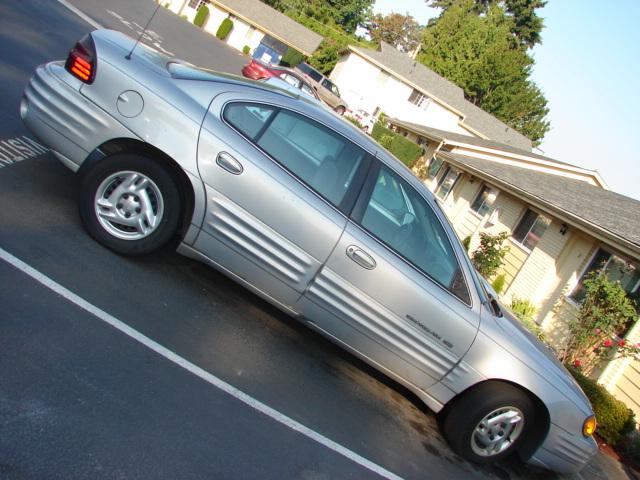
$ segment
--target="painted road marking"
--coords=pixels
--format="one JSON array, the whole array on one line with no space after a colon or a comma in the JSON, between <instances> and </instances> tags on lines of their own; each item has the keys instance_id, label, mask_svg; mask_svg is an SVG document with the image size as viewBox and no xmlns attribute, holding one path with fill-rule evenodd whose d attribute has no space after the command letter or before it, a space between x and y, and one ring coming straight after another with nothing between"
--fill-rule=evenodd
<instances>
[{"instance_id":1,"label":"painted road marking","mask_svg":"<svg viewBox=\"0 0 640 480\"><path fill-rule=\"evenodd\" d=\"M100 24L87 15L76 7L65 0L58 0L59 3L64 6L75 14L87 23L97 29L104 29L105 27Z\"/></svg>"},{"instance_id":2,"label":"painted road marking","mask_svg":"<svg viewBox=\"0 0 640 480\"><path fill-rule=\"evenodd\" d=\"M85 300L19 259L0 247L0 258L6 262L65 299L167 359L257 411L352 461L357 464L382 477L391 480L402 480L402 478L319 433L309 428L254 398L192 363L146 336L104 311Z\"/></svg>"},{"instance_id":3,"label":"painted road marking","mask_svg":"<svg viewBox=\"0 0 640 480\"><path fill-rule=\"evenodd\" d=\"M22 136L3 140L0 140L0 168L34 157L39 156L49 151L48 149L29 137L25 136Z\"/></svg>"}]
</instances>

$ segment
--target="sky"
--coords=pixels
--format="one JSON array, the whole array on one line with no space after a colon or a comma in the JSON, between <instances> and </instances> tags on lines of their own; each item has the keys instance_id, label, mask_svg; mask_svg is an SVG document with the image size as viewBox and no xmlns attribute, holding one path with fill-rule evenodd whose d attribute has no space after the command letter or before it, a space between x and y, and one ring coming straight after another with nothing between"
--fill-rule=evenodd
<instances>
[{"instance_id":1,"label":"sky","mask_svg":"<svg viewBox=\"0 0 640 480\"><path fill-rule=\"evenodd\" d=\"M640 200L640 25L640 0L618 0L614 2L604 2L596 0L549 0L546 6L537 12L545 21L541 44L532 50L535 62L532 78L542 90L548 101L550 129L539 148L542 154L563 162L598 171L611 190ZM423 24L440 12L426 6L424 0L377 0L373 11L377 13L408 13Z\"/></svg>"}]
</instances>

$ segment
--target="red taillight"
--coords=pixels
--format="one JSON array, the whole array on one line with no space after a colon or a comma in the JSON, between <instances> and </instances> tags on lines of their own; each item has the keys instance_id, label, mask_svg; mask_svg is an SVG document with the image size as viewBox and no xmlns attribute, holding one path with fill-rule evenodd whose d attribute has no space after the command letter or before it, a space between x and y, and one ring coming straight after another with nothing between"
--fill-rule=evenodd
<instances>
[{"instance_id":1,"label":"red taillight","mask_svg":"<svg viewBox=\"0 0 640 480\"><path fill-rule=\"evenodd\" d=\"M95 48L91 35L87 35L78 41L70 51L65 64L65 69L77 78L90 85L93 81L96 73L96 59Z\"/></svg>"}]
</instances>

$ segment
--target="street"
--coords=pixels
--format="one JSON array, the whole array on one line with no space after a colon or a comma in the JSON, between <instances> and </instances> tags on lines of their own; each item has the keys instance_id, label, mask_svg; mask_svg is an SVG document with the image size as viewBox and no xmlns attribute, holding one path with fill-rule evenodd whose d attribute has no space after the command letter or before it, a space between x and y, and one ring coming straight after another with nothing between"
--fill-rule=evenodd
<instances>
[{"instance_id":1,"label":"street","mask_svg":"<svg viewBox=\"0 0 640 480\"><path fill-rule=\"evenodd\" d=\"M468 463L452 452L439 431L435 415L405 389L210 268L175 254L175 242L158 254L139 258L122 257L100 246L83 231L77 211L78 180L20 122L18 107L24 87L37 64L65 57L70 46L93 27L58 1L32 0L13 2L0 1L0 89L0 286L0 479L179 478L339 479L344 478L467 479L610 478L601 459L589 465L578 475L562 477L530 467L515 458L487 468ZM197 65L237 74L249 59L161 7L144 40ZM152 0L66 0L100 25L136 36L156 6ZM233 395L219 387L224 384L241 392Z\"/></svg>"}]
</instances>

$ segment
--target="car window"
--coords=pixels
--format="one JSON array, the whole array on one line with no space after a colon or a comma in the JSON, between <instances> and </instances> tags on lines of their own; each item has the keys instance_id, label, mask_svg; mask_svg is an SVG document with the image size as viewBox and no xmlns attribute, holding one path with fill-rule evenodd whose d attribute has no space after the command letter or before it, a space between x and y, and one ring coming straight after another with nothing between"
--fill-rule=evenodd
<instances>
[{"instance_id":1,"label":"car window","mask_svg":"<svg viewBox=\"0 0 640 480\"><path fill-rule=\"evenodd\" d=\"M245 136L250 139L254 139L274 112L275 108L267 106L242 103L229 104L225 109L224 114L225 119Z\"/></svg>"},{"instance_id":2,"label":"car window","mask_svg":"<svg viewBox=\"0 0 640 480\"><path fill-rule=\"evenodd\" d=\"M329 90L335 95L339 97L340 97L340 94L338 89L337 86L330 81L326 79L324 80L323 80L322 84L325 88Z\"/></svg>"},{"instance_id":3,"label":"car window","mask_svg":"<svg viewBox=\"0 0 640 480\"><path fill-rule=\"evenodd\" d=\"M303 63L302 63L297 66L298 69L307 75L315 81L320 83L323 77L320 73L311 67Z\"/></svg>"},{"instance_id":4,"label":"car window","mask_svg":"<svg viewBox=\"0 0 640 480\"><path fill-rule=\"evenodd\" d=\"M300 88L300 80L295 77L294 76L287 73L283 73L279 75L279 77L292 86L298 88Z\"/></svg>"},{"instance_id":5,"label":"car window","mask_svg":"<svg viewBox=\"0 0 640 480\"><path fill-rule=\"evenodd\" d=\"M340 206L358 168L368 155L364 150L333 131L306 117L286 110L278 110L274 115L271 107L239 103L227 106L223 114L224 118L279 163L335 206ZM262 117L254 112L260 112L269 122L257 137L245 132L254 132L256 128L247 129L244 125ZM238 120L244 122L239 127Z\"/></svg>"},{"instance_id":6,"label":"car window","mask_svg":"<svg viewBox=\"0 0 640 480\"><path fill-rule=\"evenodd\" d=\"M386 166L382 166L377 177L360 222L363 227L406 260L469 305L470 297L461 269L449 240L443 227L435 214L424 198L420 195L404 180Z\"/></svg>"}]
</instances>

